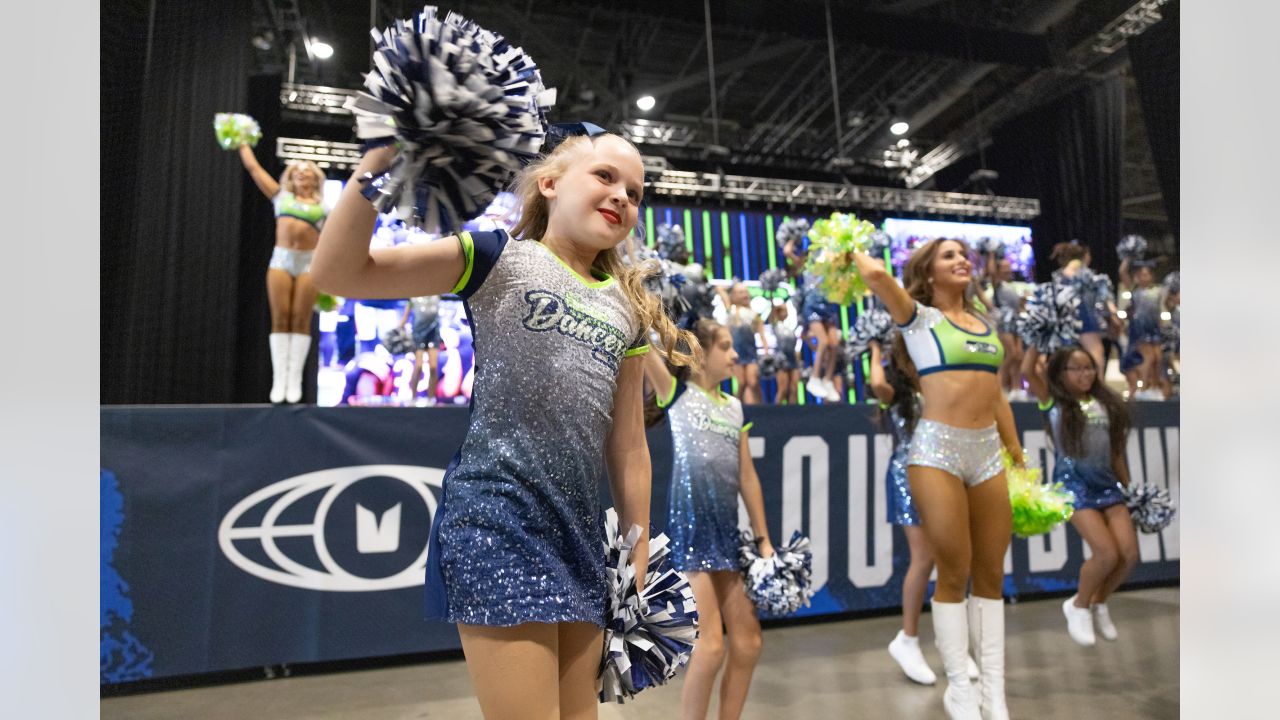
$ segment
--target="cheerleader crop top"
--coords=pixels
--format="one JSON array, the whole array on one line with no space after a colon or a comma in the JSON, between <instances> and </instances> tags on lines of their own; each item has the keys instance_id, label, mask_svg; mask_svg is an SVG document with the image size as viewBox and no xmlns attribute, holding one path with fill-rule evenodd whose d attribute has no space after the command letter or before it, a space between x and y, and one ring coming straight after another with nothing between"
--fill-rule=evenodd
<instances>
[{"instance_id":1,"label":"cheerleader crop top","mask_svg":"<svg viewBox=\"0 0 1280 720\"><path fill-rule=\"evenodd\" d=\"M938 309L917 302L911 319L905 324L899 326L907 351L920 376L951 370L975 370L996 373L1004 360L1004 348L995 332L987 322L979 318L986 329L986 333L974 333L957 326Z\"/></svg>"},{"instance_id":2,"label":"cheerleader crop top","mask_svg":"<svg viewBox=\"0 0 1280 720\"><path fill-rule=\"evenodd\" d=\"M320 230L327 212L322 204L303 202L297 199L295 195L285 190L280 190L274 198L272 198L275 218L286 216L305 221Z\"/></svg>"}]
</instances>

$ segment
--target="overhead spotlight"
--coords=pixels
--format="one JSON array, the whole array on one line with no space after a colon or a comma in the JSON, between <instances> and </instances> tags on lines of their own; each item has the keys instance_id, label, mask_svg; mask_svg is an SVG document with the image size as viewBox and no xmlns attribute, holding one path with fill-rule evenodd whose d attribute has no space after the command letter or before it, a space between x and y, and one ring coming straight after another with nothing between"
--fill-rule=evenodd
<instances>
[{"instance_id":1,"label":"overhead spotlight","mask_svg":"<svg viewBox=\"0 0 1280 720\"><path fill-rule=\"evenodd\" d=\"M909 124L904 120L897 120L892 123L889 129L892 134L898 136L904 135L910 128Z\"/></svg>"},{"instance_id":2,"label":"overhead spotlight","mask_svg":"<svg viewBox=\"0 0 1280 720\"><path fill-rule=\"evenodd\" d=\"M896 146L900 149L907 148L910 144L910 140L906 138L902 138L897 141Z\"/></svg>"},{"instance_id":3,"label":"overhead spotlight","mask_svg":"<svg viewBox=\"0 0 1280 720\"><path fill-rule=\"evenodd\" d=\"M637 107L642 111L648 111L654 108L656 104L656 100L653 96L647 95L641 97L636 100Z\"/></svg>"},{"instance_id":4,"label":"overhead spotlight","mask_svg":"<svg viewBox=\"0 0 1280 720\"><path fill-rule=\"evenodd\" d=\"M310 44L312 54L317 58L322 60L330 58L333 54L334 50L332 46L313 37Z\"/></svg>"},{"instance_id":5,"label":"overhead spotlight","mask_svg":"<svg viewBox=\"0 0 1280 720\"><path fill-rule=\"evenodd\" d=\"M269 31L252 36L251 43L257 50L265 51L272 50L274 36Z\"/></svg>"}]
</instances>

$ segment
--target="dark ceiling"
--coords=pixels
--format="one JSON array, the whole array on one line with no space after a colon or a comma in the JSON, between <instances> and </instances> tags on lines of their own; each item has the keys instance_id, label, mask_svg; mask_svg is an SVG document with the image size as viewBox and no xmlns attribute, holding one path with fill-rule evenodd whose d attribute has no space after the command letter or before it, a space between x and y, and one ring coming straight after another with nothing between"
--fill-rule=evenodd
<instances>
[{"instance_id":1,"label":"dark ceiling","mask_svg":"<svg viewBox=\"0 0 1280 720\"><path fill-rule=\"evenodd\" d=\"M830 0L839 118L834 110L825 3L820 0L710 2L716 95L713 112L704 4L695 0L623 2L504 0L459 0L439 7L461 13L523 47L542 68L544 82L560 91L552 120L589 120L613 129L634 128L643 120L673 140L660 147L641 147L681 169L723 168L736 173L818 179L837 177L861 183L903 185L903 173L927 157L972 153L995 125L1032 105L1046 102L1099 75L1128 72L1125 52L1102 53L1093 49L1097 34L1132 8L1137 0ZM354 89L369 66L371 16L382 27L421 8L421 4L391 0L255 0L257 32L274 31L272 17L295 6L308 32L336 47L329 61L298 60L296 82ZM1125 179L1126 210L1155 221L1163 214L1135 94L1130 91ZM279 39L257 55L259 71L286 73ZM909 147L900 150L887 127L897 116L910 121ZM634 99L649 93L658 99L652 111L640 112ZM921 173L913 184L931 187L931 173Z\"/></svg>"}]
</instances>

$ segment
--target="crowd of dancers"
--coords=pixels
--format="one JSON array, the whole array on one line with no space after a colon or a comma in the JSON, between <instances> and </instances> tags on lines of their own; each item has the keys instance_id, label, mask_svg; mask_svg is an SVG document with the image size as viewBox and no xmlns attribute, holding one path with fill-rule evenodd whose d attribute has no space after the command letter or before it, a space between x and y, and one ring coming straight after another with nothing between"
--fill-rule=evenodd
<instances>
[{"instance_id":1,"label":"crowd of dancers","mask_svg":"<svg viewBox=\"0 0 1280 720\"><path fill-rule=\"evenodd\" d=\"M743 566L803 564L802 540L774 547L748 443L751 405L762 402L761 375L783 377L773 402L798 402L801 384L819 401L842 402L852 359L834 322L837 311L812 273L803 227L784 234L785 270L761 281L763 304L742 281L713 290L670 242L660 243L658 263L628 249L644 194L643 159L630 141L586 123L546 127L544 90L531 60L500 37L428 6L416 19L375 35L380 60L351 106L366 151L332 212L321 206L316 172L294 164L277 183L241 145L244 164L277 211L277 242L267 277L272 300L273 402L298 400L295 368L311 345L298 317L310 313L316 289L347 298L413 298L409 349L432 358L434 297L453 294L464 301L476 351L468 432L445 477L429 534L425 590L427 617L456 625L480 708L490 718L593 718L599 701L660 685L687 663L680 714L704 718L718 678L720 717L740 715L762 647L758 611L808 598L802 584L762 586ZM871 291L861 339L870 358L867 382L897 443L886 481L892 522L904 526L913 557L904 585L903 627L888 652L915 682L937 682L919 646L919 620L931 569L938 571L930 615L947 685L942 704L950 718L1005 718L1003 562L1014 529L1007 476L1025 465L1009 397L1026 387L1039 403L1054 441L1054 475L1078 500L1072 521L1092 551L1080 572L1078 593L1062 605L1069 637L1083 646L1120 637L1105 603L1136 563L1136 535L1123 497L1128 406L1103 380L1109 348L1118 345L1132 395L1167 391L1168 326L1176 329L1177 281L1157 284L1136 243L1126 240L1118 298L1089 265L1088 248L1066 243L1053 253L1061 267L1047 285L1019 287L998 251L940 237L917 246L898 275L885 253L850 249L841 261ZM645 428L666 419L674 445L666 537L650 537L652 471ZM460 231L485 187L514 170L519 214L513 228ZM371 248L378 213L394 207L439 240ZM668 633L670 641L637 648L630 632ZM426 172L450 142L450 173ZM740 498L752 530L745 545L737 529ZM426 73L423 52L456 72ZM606 513L597 490L607 476L613 509ZM655 557L672 566L658 574L650 564ZM457 103L448 113L436 113L437 102ZM736 398L720 389L732 377Z\"/></svg>"}]
</instances>

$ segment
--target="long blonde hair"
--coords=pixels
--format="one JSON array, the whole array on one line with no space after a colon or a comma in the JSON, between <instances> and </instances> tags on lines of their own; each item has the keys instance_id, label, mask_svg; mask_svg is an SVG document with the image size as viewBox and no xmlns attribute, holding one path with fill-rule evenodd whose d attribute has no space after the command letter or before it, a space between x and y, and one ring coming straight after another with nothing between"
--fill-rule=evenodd
<instances>
[{"instance_id":1,"label":"long blonde hair","mask_svg":"<svg viewBox=\"0 0 1280 720\"><path fill-rule=\"evenodd\" d=\"M625 264L617 247L599 252L592 267L615 278L631 306L634 318L641 328L651 329L657 333L664 357L675 367L690 367L701 364L701 349L693 334L677 327L665 313L660 299L645 288L645 279L661 271L659 262L652 260L637 264ZM551 153L529 164L514 179L511 189L518 199L521 209L520 217L510 235L520 240L540 240L546 233L549 220L549 205L537 187L540 178L558 178L564 175L572 164L583 156L601 135L593 137L575 136L565 139ZM609 134L633 146L625 138Z\"/></svg>"},{"instance_id":2,"label":"long blonde hair","mask_svg":"<svg viewBox=\"0 0 1280 720\"><path fill-rule=\"evenodd\" d=\"M326 176L323 170L315 163L311 161L291 161L286 166L278 181L281 189L295 195L295 177L300 172L313 172L317 178L316 195L323 199L323 187Z\"/></svg>"}]
</instances>

